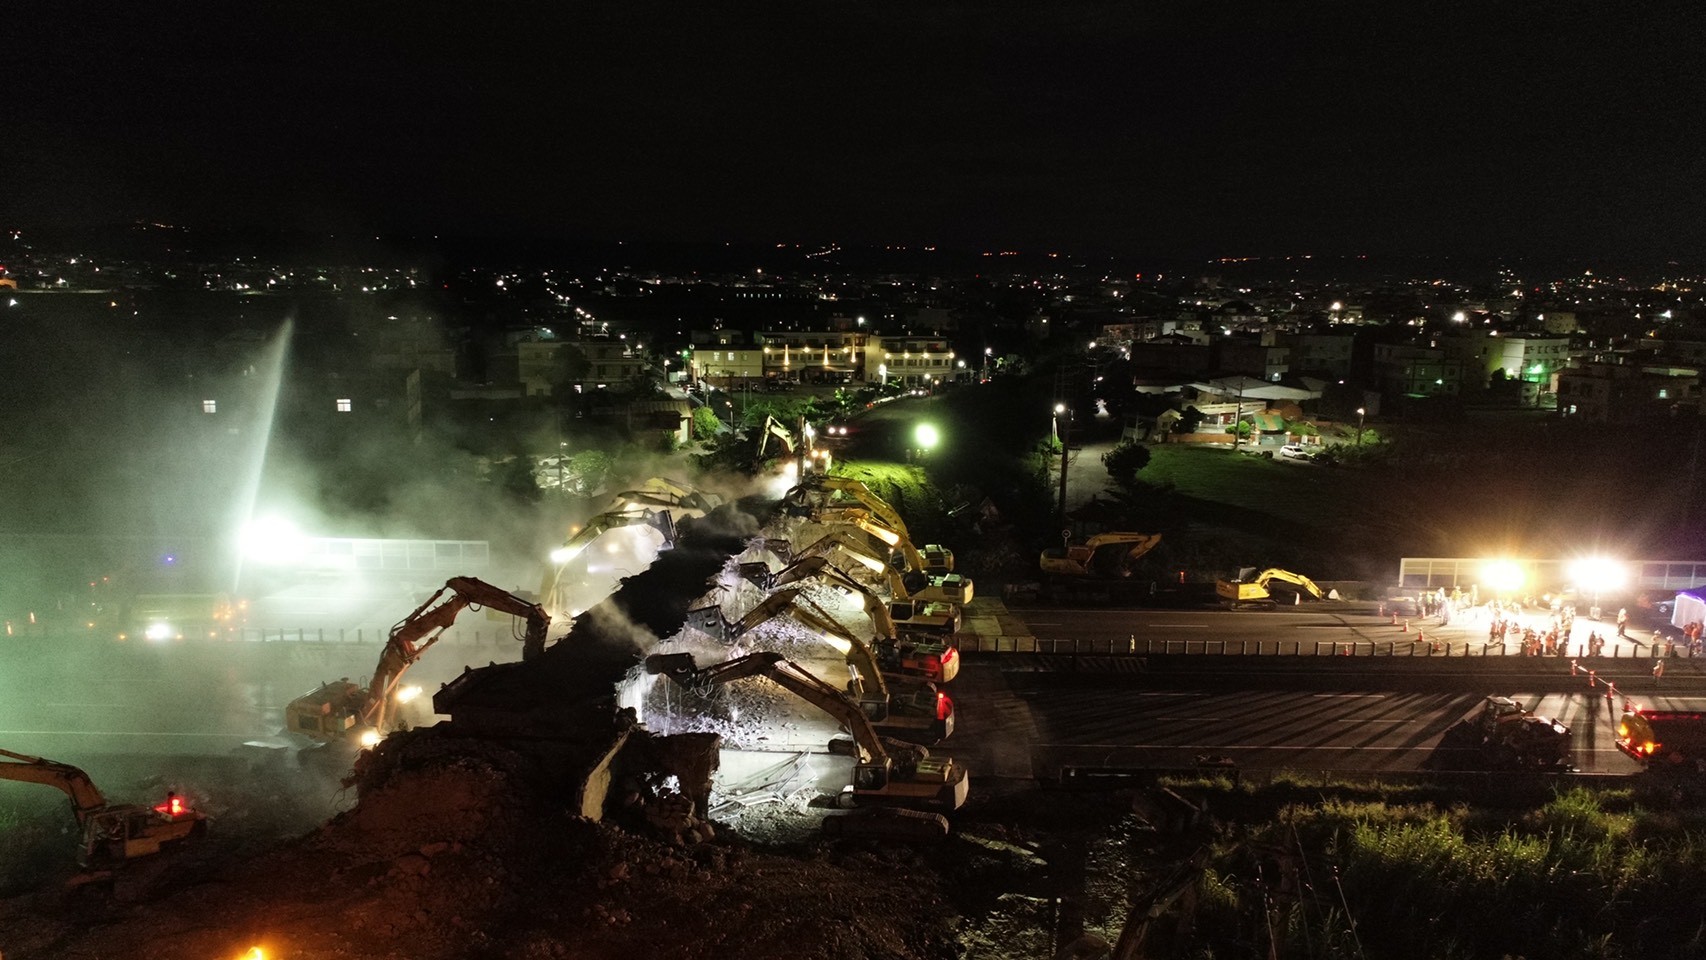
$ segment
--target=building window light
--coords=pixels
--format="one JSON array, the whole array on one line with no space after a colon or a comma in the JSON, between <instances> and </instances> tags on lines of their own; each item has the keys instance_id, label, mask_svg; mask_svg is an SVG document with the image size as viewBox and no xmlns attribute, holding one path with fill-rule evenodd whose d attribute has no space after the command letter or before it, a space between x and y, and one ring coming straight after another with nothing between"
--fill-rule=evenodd
<instances>
[{"instance_id":1,"label":"building window light","mask_svg":"<svg viewBox=\"0 0 1706 960\"><path fill-rule=\"evenodd\" d=\"M348 413L352 411L352 400L348 398L340 398L336 400L336 411L342 413Z\"/></svg>"},{"instance_id":2,"label":"building window light","mask_svg":"<svg viewBox=\"0 0 1706 960\"><path fill-rule=\"evenodd\" d=\"M210 399L202 400L202 411L206 414L213 414L217 412L217 401Z\"/></svg>"}]
</instances>

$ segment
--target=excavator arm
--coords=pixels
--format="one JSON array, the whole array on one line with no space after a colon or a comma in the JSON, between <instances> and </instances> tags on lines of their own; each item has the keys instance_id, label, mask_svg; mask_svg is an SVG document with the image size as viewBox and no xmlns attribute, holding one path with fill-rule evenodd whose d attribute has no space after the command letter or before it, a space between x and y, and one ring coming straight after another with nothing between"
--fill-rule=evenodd
<instances>
[{"instance_id":1,"label":"excavator arm","mask_svg":"<svg viewBox=\"0 0 1706 960\"><path fill-rule=\"evenodd\" d=\"M0 764L0 780L38 783L57 788L68 796L80 824L86 822L89 817L108 806L106 799L87 774L78 767L37 757L0 749L0 756L8 759Z\"/></svg>"},{"instance_id":2,"label":"excavator arm","mask_svg":"<svg viewBox=\"0 0 1706 960\"><path fill-rule=\"evenodd\" d=\"M550 624L550 616L543 607L475 578L454 577L411 613L392 628L366 690L344 681L327 684L293 701L286 708L286 727L317 740L338 740L354 725L373 731L386 730L388 714L406 672L431 647L469 606L482 606L508 613L524 621L523 658L530 659L543 651Z\"/></svg>"},{"instance_id":3,"label":"excavator arm","mask_svg":"<svg viewBox=\"0 0 1706 960\"><path fill-rule=\"evenodd\" d=\"M1265 587L1271 582L1276 581L1293 585L1302 589L1317 599L1324 599L1324 592L1311 580L1307 576L1276 568L1265 570L1256 580Z\"/></svg>"},{"instance_id":4,"label":"excavator arm","mask_svg":"<svg viewBox=\"0 0 1706 960\"><path fill-rule=\"evenodd\" d=\"M714 686L752 677L765 677L828 714L848 731L860 753L859 763L888 766L890 759L882 740L858 706L839 690L776 652L759 652L734 659L700 670L690 653L651 655L644 662L648 674L666 676L685 687L693 688Z\"/></svg>"},{"instance_id":5,"label":"excavator arm","mask_svg":"<svg viewBox=\"0 0 1706 960\"><path fill-rule=\"evenodd\" d=\"M562 577L572 561L582 553L603 534L615 529L640 525L651 526L662 534L666 548L673 544L676 534L674 521L667 509L656 510L636 506L620 511L611 511L594 517L581 529L550 554L551 566L547 569L540 592L548 608L562 610Z\"/></svg>"}]
</instances>

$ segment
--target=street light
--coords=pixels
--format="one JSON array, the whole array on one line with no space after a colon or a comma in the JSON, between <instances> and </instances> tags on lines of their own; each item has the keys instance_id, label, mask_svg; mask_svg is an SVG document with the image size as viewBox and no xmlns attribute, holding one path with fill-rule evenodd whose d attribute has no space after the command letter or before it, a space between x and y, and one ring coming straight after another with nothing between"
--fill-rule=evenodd
<instances>
[{"instance_id":1,"label":"street light","mask_svg":"<svg viewBox=\"0 0 1706 960\"><path fill-rule=\"evenodd\" d=\"M1071 414L1063 403L1057 403L1054 408L1056 433L1061 445L1061 462L1059 484L1059 512L1062 525L1066 522L1067 475L1069 459Z\"/></svg>"},{"instance_id":2,"label":"street light","mask_svg":"<svg viewBox=\"0 0 1706 960\"><path fill-rule=\"evenodd\" d=\"M915 427L914 436L916 444L922 453L927 453L936 447L941 437L936 427L928 423L920 423Z\"/></svg>"},{"instance_id":3,"label":"street light","mask_svg":"<svg viewBox=\"0 0 1706 960\"><path fill-rule=\"evenodd\" d=\"M1628 582L1628 571L1625 565L1613 559L1595 556L1580 558L1571 562L1567 570L1570 580L1580 590L1591 592L1595 609L1599 606L1602 593L1618 590Z\"/></svg>"},{"instance_id":4,"label":"street light","mask_svg":"<svg viewBox=\"0 0 1706 960\"><path fill-rule=\"evenodd\" d=\"M1362 407L1359 407L1356 411L1358 418L1358 427L1356 441L1356 446L1361 447L1363 436L1363 427L1366 410Z\"/></svg>"}]
</instances>

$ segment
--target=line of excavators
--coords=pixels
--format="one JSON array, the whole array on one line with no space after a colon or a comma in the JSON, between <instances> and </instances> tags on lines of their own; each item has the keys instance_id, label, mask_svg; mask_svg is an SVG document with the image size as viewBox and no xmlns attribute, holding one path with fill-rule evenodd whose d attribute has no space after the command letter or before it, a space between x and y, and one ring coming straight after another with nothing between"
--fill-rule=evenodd
<instances>
[{"instance_id":1,"label":"line of excavators","mask_svg":"<svg viewBox=\"0 0 1706 960\"><path fill-rule=\"evenodd\" d=\"M951 811L965 802L966 769L948 759L931 759L927 747L952 735L955 719L953 702L943 687L957 675L959 663L952 637L974 592L971 580L952 573L953 553L937 544L915 549L898 514L860 482L818 475L790 491L786 504L832 530L797 554L780 541L775 548L791 554L787 567L757 576L770 595L733 623L716 606L689 611L688 625L731 643L763 623L784 616L844 653L850 676L843 690L773 652L743 656L701 669L686 655L653 656L646 670L698 689L750 678L766 678L832 717L853 739L829 744L829 750L856 758L851 796L854 801ZM332 749L339 760L410 724L401 714L419 690L403 682L408 671L468 609L483 609L513 618L524 662L542 654L563 593L565 572L601 535L640 525L662 533L664 547L673 546L678 523L704 516L721 502L681 484L655 479L634 490L624 491L550 556L540 603L471 577L454 577L391 628L372 675L364 685L343 679L328 682L290 701L284 711L284 737L252 746ZM84 771L68 764L0 749L0 779L44 783L66 792L83 832L80 861L91 866L112 864L160 852L205 831L206 817L174 793L155 806L109 803ZM843 832L914 836L946 832L945 820L913 817L883 821L879 827L839 824ZM868 639L812 597L807 589L828 589L850 599L870 623Z\"/></svg>"}]
</instances>

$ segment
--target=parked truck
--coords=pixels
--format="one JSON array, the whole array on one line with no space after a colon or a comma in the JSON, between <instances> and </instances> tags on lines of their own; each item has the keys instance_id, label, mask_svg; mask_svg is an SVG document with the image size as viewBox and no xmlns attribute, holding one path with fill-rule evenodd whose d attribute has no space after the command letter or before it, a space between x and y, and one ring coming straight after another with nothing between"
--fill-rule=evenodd
<instances>
[{"instance_id":1,"label":"parked truck","mask_svg":"<svg viewBox=\"0 0 1706 960\"><path fill-rule=\"evenodd\" d=\"M1706 772L1706 711L1687 711L1648 709L1630 707L1625 709L1617 727L1616 743L1619 749L1645 766L1651 767Z\"/></svg>"},{"instance_id":2,"label":"parked truck","mask_svg":"<svg viewBox=\"0 0 1706 960\"><path fill-rule=\"evenodd\" d=\"M1572 734L1568 727L1556 719L1534 714L1508 696L1490 696L1484 700L1482 710L1472 725L1479 736L1479 745L1484 758L1490 766L1501 769L1566 770L1570 767Z\"/></svg>"}]
</instances>

